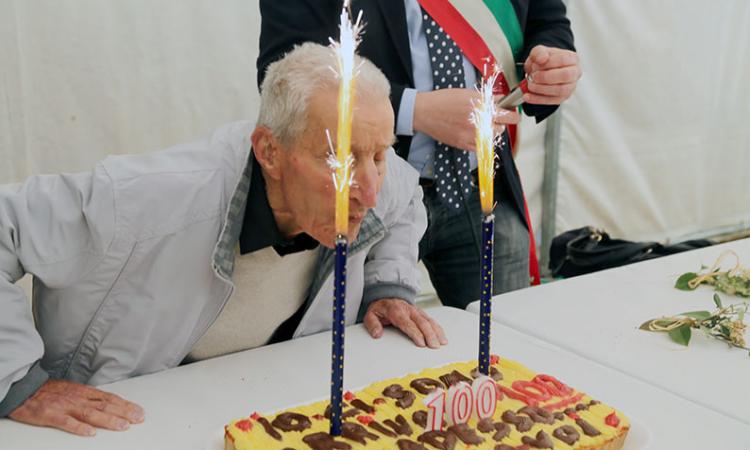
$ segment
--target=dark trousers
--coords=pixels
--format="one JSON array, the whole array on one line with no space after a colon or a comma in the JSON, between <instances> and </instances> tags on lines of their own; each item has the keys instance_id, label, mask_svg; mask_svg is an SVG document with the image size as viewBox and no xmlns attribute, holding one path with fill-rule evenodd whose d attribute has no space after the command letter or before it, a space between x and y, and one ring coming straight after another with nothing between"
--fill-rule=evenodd
<instances>
[{"instance_id":1,"label":"dark trousers","mask_svg":"<svg viewBox=\"0 0 750 450\"><path fill-rule=\"evenodd\" d=\"M420 243L420 256L427 269L438 296L444 305L465 309L468 304L480 298L481 209L478 188L474 186L460 212L442 205L437 196L433 186L423 186L424 202L428 216L428 227ZM508 196L501 188L496 192L493 281L495 295L529 286L529 232Z\"/></svg>"}]
</instances>

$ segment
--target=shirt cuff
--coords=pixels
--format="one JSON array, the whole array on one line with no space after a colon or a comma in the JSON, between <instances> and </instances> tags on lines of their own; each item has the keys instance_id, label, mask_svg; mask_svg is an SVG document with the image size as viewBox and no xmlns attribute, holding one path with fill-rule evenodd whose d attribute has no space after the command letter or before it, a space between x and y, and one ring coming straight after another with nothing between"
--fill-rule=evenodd
<instances>
[{"instance_id":1,"label":"shirt cuff","mask_svg":"<svg viewBox=\"0 0 750 450\"><path fill-rule=\"evenodd\" d=\"M12 384L5 397L0 403L0 417L6 417L36 392L49 378L48 374L41 366L39 360L31 366L28 372L24 377Z\"/></svg>"},{"instance_id":2,"label":"shirt cuff","mask_svg":"<svg viewBox=\"0 0 750 450\"><path fill-rule=\"evenodd\" d=\"M414 136L413 123L413 119L417 90L412 88L404 88L399 107L396 128L396 134L404 136Z\"/></svg>"}]
</instances>

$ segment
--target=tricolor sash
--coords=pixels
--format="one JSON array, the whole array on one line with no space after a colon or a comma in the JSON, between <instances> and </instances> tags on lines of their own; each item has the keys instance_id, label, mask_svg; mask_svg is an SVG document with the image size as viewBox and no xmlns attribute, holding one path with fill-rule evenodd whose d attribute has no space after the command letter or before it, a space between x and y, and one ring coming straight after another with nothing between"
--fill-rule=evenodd
<instances>
[{"instance_id":1,"label":"tricolor sash","mask_svg":"<svg viewBox=\"0 0 750 450\"><path fill-rule=\"evenodd\" d=\"M523 70L517 70L516 62L519 58L523 47L523 33L514 9L509 0L418 0L422 7L451 37L474 67L482 74L489 75L497 65L502 68L502 73L497 78L494 92L505 95L519 83L519 74ZM530 241L530 277L532 286L540 283L540 276L534 236L527 205L524 198L524 206ZM517 128L514 124L508 127L512 152L516 148Z\"/></svg>"},{"instance_id":2,"label":"tricolor sash","mask_svg":"<svg viewBox=\"0 0 750 450\"><path fill-rule=\"evenodd\" d=\"M501 94L505 94L519 83L516 61L523 49L523 34L514 9L509 0L419 0L420 4L431 17L448 33L471 63L483 74L489 75L496 65L502 68L502 85L496 86Z\"/></svg>"}]
</instances>

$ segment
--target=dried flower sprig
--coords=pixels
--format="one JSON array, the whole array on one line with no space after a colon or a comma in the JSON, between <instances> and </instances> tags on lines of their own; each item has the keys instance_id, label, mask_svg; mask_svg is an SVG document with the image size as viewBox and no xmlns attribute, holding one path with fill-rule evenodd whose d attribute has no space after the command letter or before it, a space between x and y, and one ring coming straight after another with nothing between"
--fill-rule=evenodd
<instances>
[{"instance_id":1,"label":"dried flower sprig","mask_svg":"<svg viewBox=\"0 0 750 450\"><path fill-rule=\"evenodd\" d=\"M691 336L692 329L702 330L707 336L723 341L731 346L750 351L744 337L748 325L744 321L744 317L750 308L750 304L746 303L733 304L728 306L723 306L721 299L718 294L714 294L714 301L718 309L713 312L705 311L695 311L682 313L675 316L652 319L639 326L641 330L656 332L666 332L672 340L682 345L688 346Z\"/></svg>"},{"instance_id":2,"label":"dried flower sprig","mask_svg":"<svg viewBox=\"0 0 750 450\"><path fill-rule=\"evenodd\" d=\"M675 288L683 290L693 290L702 284L706 284L714 286L715 290L731 295L735 295L745 297L750 297L750 269L741 266L738 255L734 252L729 250L722 253L710 269L706 272L689 272L681 275L676 281ZM725 271L721 271L721 263L727 256L733 256L735 259L735 264L733 268Z\"/></svg>"}]
</instances>

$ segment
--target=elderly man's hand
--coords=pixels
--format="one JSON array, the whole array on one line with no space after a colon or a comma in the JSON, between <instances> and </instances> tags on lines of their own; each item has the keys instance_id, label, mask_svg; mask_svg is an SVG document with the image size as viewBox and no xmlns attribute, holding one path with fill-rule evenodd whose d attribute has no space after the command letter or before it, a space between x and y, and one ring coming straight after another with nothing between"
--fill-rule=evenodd
<instances>
[{"instance_id":1,"label":"elderly man's hand","mask_svg":"<svg viewBox=\"0 0 750 450\"><path fill-rule=\"evenodd\" d=\"M9 418L19 422L35 425L55 428L82 436L92 436L96 434L96 427L118 431L127 430L131 424L139 423L144 420L144 411L140 406L127 401L116 395L85 385L62 380L48 380L38 391L20 406L10 413Z\"/></svg>"},{"instance_id":2,"label":"elderly man's hand","mask_svg":"<svg viewBox=\"0 0 750 450\"><path fill-rule=\"evenodd\" d=\"M404 333L419 347L429 346L431 348L437 348L448 343L443 330L441 326L421 309L416 307L401 299L391 298L377 300L371 303L363 321L366 328L373 338L381 338L384 326L393 325Z\"/></svg>"},{"instance_id":3,"label":"elderly man's hand","mask_svg":"<svg viewBox=\"0 0 750 450\"><path fill-rule=\"evenodd\" d=\"M558 105L571 96L582 73L577 53L567 50L539 45L532 49L524 65L525 72L531 76L528 85L529 93L524 95L524 101L533 104Z\"/></svg>"},{"instance_id":4,"label":"elderly man's hand","mask_svg":"<svg viewBox=\"0 0 750 450\"><path fill-rule=\"evenodd\" d=\"M470 119L473 108L473 102L477 101L480 97L478 92L472 89L458 88L453 88L417 93L414 109L413 126L415 131L423 132L436 140L452 147L470 151L476 151L475 138L475 129ZM502 110L494 119L495 131L499 134L503 133L505 124L519 123L520 117L517 112L509 110Z\"/></svg>"}]
</instances>

